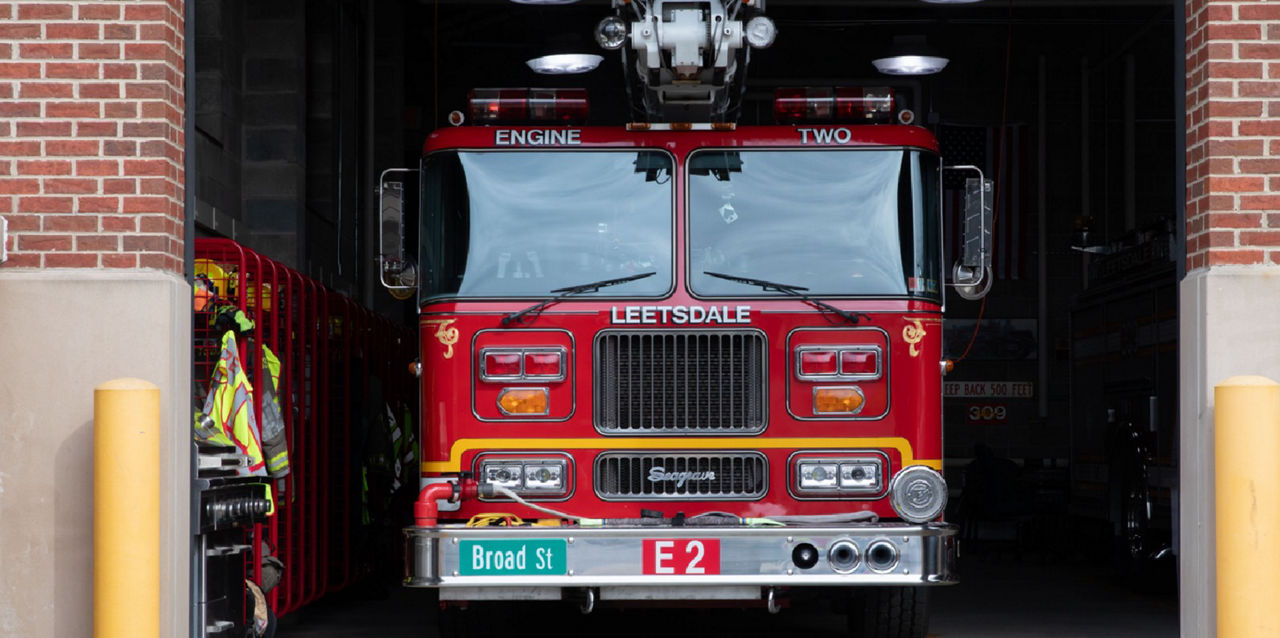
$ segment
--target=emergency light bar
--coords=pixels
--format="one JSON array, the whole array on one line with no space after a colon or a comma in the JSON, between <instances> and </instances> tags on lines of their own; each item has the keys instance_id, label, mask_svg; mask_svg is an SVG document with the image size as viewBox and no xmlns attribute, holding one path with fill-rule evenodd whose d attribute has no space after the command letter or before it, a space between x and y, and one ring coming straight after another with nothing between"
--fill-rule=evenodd
<instances>
[{"instance_id":1,"label":"emergency light bar","mask_svg":"<svg viewBox=\"0 0 1280 638\"><path fill-rule=\"evenodd\" d=\"M798 87L794 88L780 88L775 91L774 107L776 120L781 124L828 122L878 123L891 121L895 106L894 90L888 87Z\"/></svg>"},{"instance_id":2,"label":"emergency light bar","mask_svg":"<svg viewBox=\"0 0 1280 638\"><path fill-rule=\"evenodd\" d=\"M469 96L470 115L472 122L483 125L489 124L551 123L568 125L585 123L590 112L586 89L549 89L527 88L499 89L473 89Z\"/></svg>"}]
</instances>

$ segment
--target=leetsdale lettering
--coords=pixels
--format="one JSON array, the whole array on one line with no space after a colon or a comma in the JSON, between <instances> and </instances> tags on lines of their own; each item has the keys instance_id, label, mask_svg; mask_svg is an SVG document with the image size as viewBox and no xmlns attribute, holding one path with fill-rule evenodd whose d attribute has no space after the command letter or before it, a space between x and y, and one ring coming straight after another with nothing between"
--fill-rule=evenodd
<instances>
[{"instance_id":1,"label":"leetsdale lettering","mask_svg":"<svg viewBox=\"0 0 1280 638\"><path fill-rule=\"evenodd\" d=\"M610 316L612 324L650 324L669 323L678 325L695 324L750 324L750 305L732 306L638 306L612 307Z\"/></svg>"},{"instance_id":2,"label":"leetsdale lettering","mask_svg":"<svg viewBox=\"0 0 1280 638\"><path fill-rule=\"evenodd\" d=\"M581 129L530 129L526 130L510 129L496 129L495 134L495 146L545 146L568 145L580 145Z\"/></svg>"}]
</instances>

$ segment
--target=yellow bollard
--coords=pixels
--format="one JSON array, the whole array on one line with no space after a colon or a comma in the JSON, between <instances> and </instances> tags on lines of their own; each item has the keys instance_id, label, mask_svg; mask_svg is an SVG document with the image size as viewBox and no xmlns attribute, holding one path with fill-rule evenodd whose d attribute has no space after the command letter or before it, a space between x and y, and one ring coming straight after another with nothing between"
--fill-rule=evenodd
<instances>
[{"instance_id":1,"label":"yellow bollard","mask_svg":"<svg viewBox=\"0 0 1280 638\"><path fill-rule=\"evenodd\" d=\"M98 385L94 393L94 600L93 618L95 638L159 638L159 451L160 395L158 386L142 380L124 378Z\"/></svg>"},{"instance_id":2,"label":"yellow bollard","mask_svg":"<svg viewBox=\"0 0 1280 638\"><path fill-rule=\"evenodd\" d=\"M1280 619L1275 606L1280 599L1280 463L1275 462L1280 456L1280 384L1263 377L1238 375L1215 386L1215 494L1216 498L1218 638L1263 638L1280 636Z\"/></svg>"}]
</instances>

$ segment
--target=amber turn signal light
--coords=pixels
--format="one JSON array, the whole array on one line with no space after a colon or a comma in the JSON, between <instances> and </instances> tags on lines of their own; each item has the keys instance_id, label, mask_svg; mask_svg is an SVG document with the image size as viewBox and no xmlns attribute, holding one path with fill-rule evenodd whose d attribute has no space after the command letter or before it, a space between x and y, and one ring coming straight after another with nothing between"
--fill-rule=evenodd
<instances>
[{"instance_id":1,"label":"amber turn signal light","mask_svg":"<svg viewBox=\"0 0 1280 638\"><path fill-rule=\"evenodd\" d=\"M498 405L503 414L508 416L521 415L545 415L549 413L549 407L548 392L546 388L504 388L501 392L498 399Z\"/></svg>"},{"instance_id":2,"label":"amber turn signal light","mask_svg":"<svg viewBox=\"0 0 1280 638\"><path fill-rule=\"evenodd\" d=\"M861 410L865 400L862 392L858 387L851 386L847 387L819 387L814 389L813 407L816 414L855 414Z\"/></svg>"}]
</instances>

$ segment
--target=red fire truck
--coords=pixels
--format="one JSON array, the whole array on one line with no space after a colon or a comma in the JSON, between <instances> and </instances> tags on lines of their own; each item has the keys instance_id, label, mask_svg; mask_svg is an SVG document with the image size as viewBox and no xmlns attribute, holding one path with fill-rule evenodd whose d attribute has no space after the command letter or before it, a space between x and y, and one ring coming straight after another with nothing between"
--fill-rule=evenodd
<instances>
[{"instance_id":1,"label":"red fire truck","mask_svg":"<svg viewBox=\"0 0 1280 638\"><path fill-rule=\"evenodd\" d=\"M941 385L943 288L958 285L971 297L988 282L982 180L974 180L976 239L947 281L942 260L941 167L936 140L927 129L890 122L909 120L888 89L779 89L775 107L780 126L739 126L723 121L586 126L587 100L584 90L474 90L468 112L428 138L418 172L419 250L415 261L402 253L402 186L383 174L384 282L395 291L417 295L420 311L423 486L407 536L407 585L438 589L445 618L486 601L572 600L583 608L633 601L759 605L775 612L793 599L818 595L847 601L854 635L925 635L928 586L954 583L955 529L942 522L948 491L942 476Z\"/></svg>"}]
</instances>

